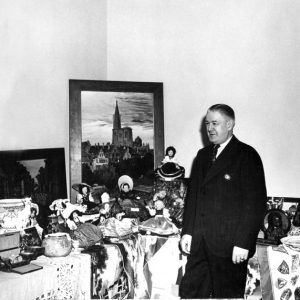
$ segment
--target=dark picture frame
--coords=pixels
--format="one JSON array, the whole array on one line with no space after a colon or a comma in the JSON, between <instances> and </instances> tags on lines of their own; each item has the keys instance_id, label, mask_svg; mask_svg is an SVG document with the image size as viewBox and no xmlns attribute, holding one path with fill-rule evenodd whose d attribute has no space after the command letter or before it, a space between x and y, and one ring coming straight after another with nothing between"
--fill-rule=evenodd
<instances>
[{"instance_id":1,"label":"dark picture frame","mask_svg":"<svg viewBox=\"0 0 300 300\"><path fill-rule=\"evenodd\" d=\"M153 97L153 169L156 169L160 164L164 156L164 128L163 95L163 83L159 82L143 82L121 81L85 80L69 79L69 135L70 147L69 151L70 157L70 188L71 202L74 202L77 192L72 189L72 185L78 183L82 182L82 93L87 91L103 93L102 92L138 93L151 93Z\"/></svg>"},{"instance_id":2,"label":"dark picture frame","mask_svg":"<svg viewBox=\"0 0 300 300\"><path fill-rule=\"evenodd\" d=\"M64 148L44 148L40 149L10 150L0 151L0 201L3 199L20 198L31 197L38 190L39 193L47 194L47 198L42 205L50 205L52 201L62 198L67 198L66 170L65 163L65 153Z\"/></svg>"},{"instance_id":3,"label":"dark picture frame","mask_svg":"<svg viewBox=\"0 0 300 300\"><path fill-rule=\"evenodd\" d=\"M0 151L0 203L2 199L21 199L30 197L33 203L39 204L39 212L37 219L39 225L45 229L48 222L47 218L50 213L49 205L55 200L68 198L65 159L65 148L43 148L41 149L10 150Z\"/></svg>"}]
</instances>

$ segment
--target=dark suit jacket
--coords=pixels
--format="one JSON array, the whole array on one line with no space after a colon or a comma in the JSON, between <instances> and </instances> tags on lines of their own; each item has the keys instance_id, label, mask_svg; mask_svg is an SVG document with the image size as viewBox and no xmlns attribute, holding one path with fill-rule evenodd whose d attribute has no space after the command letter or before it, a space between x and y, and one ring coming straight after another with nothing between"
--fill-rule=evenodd
<instances>
[{"instance_id":1,"label":"dark suit jacket","mask_svg":"<svg viewBox=\"0 0 300 300\"><path fill-rule=\"evenodd\" d=\"M216 255L224 257L232 255L233 246L237 246L249 250L249 258L255 253L256 238L261 227L266 208L266 203L267 199L263 166L259 154L252 147L241 142L234 136L223 150L211 168L208 168L212 150L212 145L199 150L194 162L191 174L189 187L185 206L184 219L182 234L188 234L192 235L192 250L197 248L197 245L203 237L208 248Z\"/></svg>"}]
</instances>

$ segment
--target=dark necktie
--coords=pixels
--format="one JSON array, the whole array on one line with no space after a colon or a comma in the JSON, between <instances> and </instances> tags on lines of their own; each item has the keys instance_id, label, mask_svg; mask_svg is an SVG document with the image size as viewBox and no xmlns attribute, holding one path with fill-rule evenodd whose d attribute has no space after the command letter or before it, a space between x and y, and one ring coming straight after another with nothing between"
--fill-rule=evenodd
<instances>
[{"instance_id":1,"label":"dark necktie","mask_svg":"<svg viewBox=\"0 0 300 300\"><path fill-rule=\"evenodd\" d=\"M218 144L214 145L212 153L211 161L211 165L214 163L217 157L216 157L218 150L218 149L220 146L221 145Z\"/></svg>"}]
</instances>

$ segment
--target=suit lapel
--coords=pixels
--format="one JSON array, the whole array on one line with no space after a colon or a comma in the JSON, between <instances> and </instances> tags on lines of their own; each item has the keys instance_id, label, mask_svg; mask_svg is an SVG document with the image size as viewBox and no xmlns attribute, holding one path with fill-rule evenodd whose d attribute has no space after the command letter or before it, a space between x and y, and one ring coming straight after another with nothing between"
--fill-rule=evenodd
<instances>
[{"instance_id":1,"label":"suit lapel","mask_svg":"<svg viewBox=\"0 0 300 300\"><path fill-rule=\"evenodd\" d=\"M227 166L233 161L236 156L237 151L238 149L237 144L238 146L238 141L236 137L234 135L231 140L224 149L218 157L207 173L202 184L203 185L204 185L210 180L217 175Z\"/></svg>"}]
</instances>

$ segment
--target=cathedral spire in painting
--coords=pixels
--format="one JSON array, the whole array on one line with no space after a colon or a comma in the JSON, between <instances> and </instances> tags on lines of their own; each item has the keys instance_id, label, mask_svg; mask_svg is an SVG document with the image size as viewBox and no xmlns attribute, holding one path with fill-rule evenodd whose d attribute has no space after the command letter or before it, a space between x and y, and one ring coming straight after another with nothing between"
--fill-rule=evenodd
<instances>
[{"instance_id":1,"label":"cathedral spire in painting","mask_svg":"<svg viewBox=\"0 0 300 300\"><path fill-rule=\"evenodd\" d=\"M121 129L121 119L118 106L118 102L116 100L115 112L113 116L113 129Z\"/></svg>"},{"instance_id":2,"label":"cathedral spire in painting","mask_svg":"<svg viewBox=\"0 0 300 300\"><path fill-rule=\"evenodd\" d=\"M112 144L115 146L123 146L132 147L133 144L132 129L133 128L127 127L122 128L121 123L121 117L119 112L118 103L116 100L115 114L114 112L113 119L112 139Z\"/></svg>"}]
</instances>

